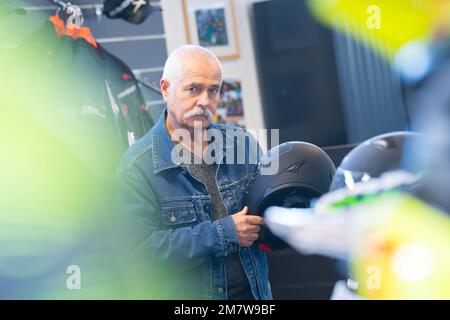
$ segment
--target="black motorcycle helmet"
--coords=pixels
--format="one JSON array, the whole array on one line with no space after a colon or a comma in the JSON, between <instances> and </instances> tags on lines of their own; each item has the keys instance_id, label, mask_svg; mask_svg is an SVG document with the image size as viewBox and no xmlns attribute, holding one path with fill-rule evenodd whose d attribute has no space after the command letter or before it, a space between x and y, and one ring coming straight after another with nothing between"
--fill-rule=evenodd
<instances>
[{"instance_id":1,"label":"black motorcycle helmet","mask_svg":"<svg viewBox=\"0 0 450 320\"><path fill-rule=\"evenodd\" d=\"M376 136L365 141L352 150L342 161L335 174L329 192L343 188L352 189L354 184L361 182L365 182L373 178L377 178L387 172L397 170L403 170L415 174L423 170L425 159L418 154L421 145L426 146L425 135L414 132L405 132L401 131L388 133ZM411 154L414 151L415 155Z\"/></svg>"},{"instance_id":2,"label":"black motorcycle helmet","mask_svg":"<svg viewBox=\"0 0 450 320\"><path fill-rule=\"evenodd\" d=\"M442 60L434 64L434 70L414 88L414 91L411 90L409 98L412 102L411 110L415 116L412 121L415 128L426 133L430 141L426 148L421 148L420 153L427 157L427 168L422 185L416 190L414 190L414 195L428 203L450 214L450 199L449 195L450 185L450 92L448 89L448 84L450 80L450 44L447 44Z\"/></svg>"},{"instance_id":3,"label":"black motorcycle helmet","mask_svg":"<svg viewBox=\"0 0 450 320\"><path fill-rule=\"evenodd\" d=\"M150 5L150 0L105 0L103 12L108 18L113 19L119 18L133 24L140 24L144 22L154 11L160 11L159 9L154 7L155 6Z\"/></svg>"},{"instance_id":4,"label":"black motorcycle helmet","mask_svg":"<svg viewBox=\"0 0 450 320\"><path fill-rule=\"evenodd\" d=\"M328 191L331 182L335 171L335 167L332 161L326 153L318 147L309 143L292 141L285 143L273 148L261 157L260 163L261 167L259 173L249 185L247 197L247 204L249 212L263 215L266 208L270 206L279 206L289 208L309 208L311 199L317 198ZM260 248L267 250L276 250L288 247L285 242L272 234L267 227L262 226L259 240L260 244ZM275 174L265 174L264 169L269 167L278 161L278 169Z\"/></svg>"}]
</instances>

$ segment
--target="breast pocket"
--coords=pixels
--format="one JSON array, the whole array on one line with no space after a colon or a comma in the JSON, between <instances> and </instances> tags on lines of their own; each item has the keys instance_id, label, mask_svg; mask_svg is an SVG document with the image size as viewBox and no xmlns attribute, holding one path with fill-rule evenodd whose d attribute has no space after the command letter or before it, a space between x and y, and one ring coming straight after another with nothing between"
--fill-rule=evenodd
<instances>
[{"instance_id":1,"label":"breast pocket","mask_svg":"<svg viewBox=\"0 0 450 320\"><path fill-rule=\"evenodd\" d=\"M170 228L179 227L195 224L197 220L195 209L193 203L185 202L187 203L166 203L161 205L161 220L162 224Z\"/></svg>"}]
</instances>

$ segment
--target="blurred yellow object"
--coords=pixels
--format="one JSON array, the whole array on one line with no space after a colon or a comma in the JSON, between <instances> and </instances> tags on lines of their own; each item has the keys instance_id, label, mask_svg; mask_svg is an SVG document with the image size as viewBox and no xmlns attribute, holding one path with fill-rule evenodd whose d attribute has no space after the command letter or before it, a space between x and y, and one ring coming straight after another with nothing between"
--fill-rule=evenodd
<instances>
[{"instance_id":1,"label":"blurred yellow object","mask_svg":"<svg viewBox=\"0 0 450 320\"><path fill-rule=\"evenodd\" d=\"M395 193L383 196L363 208L368 215L376 215L380 216L359 241L353 254L352 265L353 273L359 284L358 293L362 296L371 299L450 299L450 251L447 247L450 243L450 217L412 196Z\"/></svg>"},{"instance_id":2,"label":"blurred yellow object","mask_svg":"<svg viewBox=\"0 0 450 320\"><path fill-rule=\"evenodd\" d=\"M314 15L322 22L345 33L355 37L374 49L388 60L393 60L399 49L406 44L412 41L428 43L448 35L450 28L450 1L444 0L356 0L309 0L309 5Z\"/></svg>"}]
</instances>

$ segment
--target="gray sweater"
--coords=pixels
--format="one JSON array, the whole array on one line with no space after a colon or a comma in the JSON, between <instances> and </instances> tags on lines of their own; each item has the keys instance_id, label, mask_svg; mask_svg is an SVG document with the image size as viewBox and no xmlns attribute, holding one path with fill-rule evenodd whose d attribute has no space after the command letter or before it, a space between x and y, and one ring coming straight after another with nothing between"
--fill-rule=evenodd
<instances>
[{"instance_id":1,"label":"gray sweater","mask_svg":"<svg viewBox=\"0 0 450 320\"><path fill-rule=\"evenodd\" d=\"M224 204L216 180L216 176L217 164L206 164L197 158L195 163L194 160L195 155L191 153L191 162L186 166L193 177L205 185L206 188L211 197L211 212L208 213L213 221L220 219L228 215L228 213ZM233 300L246 300L253 299L250 286L239 256L239 252L224 258L224 263L225 269L228 299ZM190 151L183 147L183 152L187 152L190 153Z\"/></svg>"}]
</instances>

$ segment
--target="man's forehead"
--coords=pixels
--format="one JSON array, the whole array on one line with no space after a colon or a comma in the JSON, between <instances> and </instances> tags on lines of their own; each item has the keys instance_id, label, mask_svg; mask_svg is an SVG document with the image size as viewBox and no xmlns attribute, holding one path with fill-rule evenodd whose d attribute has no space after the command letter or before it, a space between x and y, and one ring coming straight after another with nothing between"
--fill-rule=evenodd
<instances>
[{"instance_id":1,"label":"man's forehead","mask_svg":"<svg viewBox=\"0 0 450 320\"><path fill-rule=\"evenodd\" d=\"M211 86L215 85L219 86L221 85L221 81L220 77L208 78L203 78L187 78L181 81L182 84L185 85L207 85Z\"/></svg>"},{"instance_id":2,"label":"man's forehead","mask_svg":"<svg viewBox=\"0 0 450 320\"><path fill-rule=\"evenodd\" d=\"M191 69L195 70L199 68L201 68L205 70L215 70L220 71L220 67L218 64L217 60L213 59L214 58L204 54L199 55L195 55L191 54L192 55L187 55L181 58L183 69L187 70Z\"/></svg>"},{"instance_id":3,"label":"man's forehead","mask_svg":"<svg viewBox=\"0 0 450 320\"><path fill-rule=\"evenodd\" d=\"M204 84L211 85L220 85L222 78L220 70L188 70L182 74L181 81L184 84L197 84L206 85Z\"/></svg>"},{"instance_id":4,"label":"man's forehead","mask_svg":"<svg viewBox=\"0 0 450 320\"><path fill-rule=\"evenodd\" d=\"M193 81L191 82L186 82L182 84L183 87L198 86L204 87L202 86L209 87L221 87L221 83L219 82L199 82Z\"/></svg>"}]
</instances>

